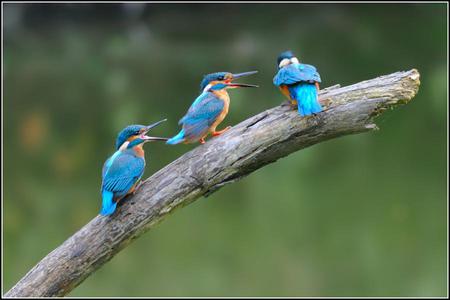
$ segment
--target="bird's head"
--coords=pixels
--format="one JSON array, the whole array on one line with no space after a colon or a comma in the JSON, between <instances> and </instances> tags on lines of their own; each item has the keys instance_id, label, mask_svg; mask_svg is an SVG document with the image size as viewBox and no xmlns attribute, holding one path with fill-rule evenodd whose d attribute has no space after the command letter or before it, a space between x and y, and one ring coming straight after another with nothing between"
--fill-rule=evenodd
<instances>
[{"instance_id":1,"label":"bird's head","mask_svg":"<svg viewBox=\"0 0 450 300\"><path fill-rule=\"evenodd\" d=\"M298 64L300 63L298 59L294 55L290 50L283 52L278 56L277 63L279 69L291 64Z\"/></svg>"},{"instance_id":2,"label":"bird's head","mask_svg":"<svg viewBox=\"0 0 450 300\"><path fill-rule=\"evenodd\" d=\"M254 74L259 71L250 71L248 72L234 74L229 72L222 72L212 73L204 76L200 86L202 92L226 89L230 88L249 87L258 87L257 85L240 83L236 83L232 82L234 79Z\"/></svg>"},{"instance_id":3,"label":"bird's head","mask_svg":"<svg viewBox=\"0 0 450 300\"><path fill-rule=\"evenodd\" d=\"M118 135L116 142L116 151L126 142L128 142L126 148L132 148L138 145L146 142L157 141L167 141L167 138L155 137L148 136L146 135L149 130L157 126L167 119L162 120L147 126L141 125L130 125L123 129Z\"/></svg>"}]
</instances>

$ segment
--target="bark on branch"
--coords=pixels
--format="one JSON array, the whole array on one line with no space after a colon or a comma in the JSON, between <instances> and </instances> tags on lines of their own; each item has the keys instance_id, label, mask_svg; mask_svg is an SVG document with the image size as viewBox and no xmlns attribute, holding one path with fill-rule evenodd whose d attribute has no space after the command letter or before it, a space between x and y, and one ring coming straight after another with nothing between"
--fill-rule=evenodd
<instances>
[{"instance_id":1,"label":"bark on branch","mask_svg":"<svg viewBox=\"0 0 450 300\"><path fill-rule=\"evenodd\" d=\"M96 217L43 259L20 280L5 296L10 297L21 297L64 296L131 242L163 219L177 208L188 204L204 195L209 195L224 185L235 181L262 167L298 150L339 136L369 131L377 129L373 119L387 109L407 102L413 98L417 92L420 84L418 71L414 69L409 71L399 72L344 87L336 86L320 91L320 101L326 106L326 110L314 117L301 118L293 109L286 105L282 105L263 112L240 123L219 137L214 138L190 151L160 170L145 181L137 193L125 202L112 217Z\"/></svg>"}]
</instances>

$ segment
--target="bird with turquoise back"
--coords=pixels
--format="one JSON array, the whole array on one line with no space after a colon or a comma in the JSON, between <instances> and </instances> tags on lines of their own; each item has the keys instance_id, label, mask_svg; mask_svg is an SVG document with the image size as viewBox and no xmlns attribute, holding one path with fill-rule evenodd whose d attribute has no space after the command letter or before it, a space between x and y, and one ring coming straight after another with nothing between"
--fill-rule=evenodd
<instances>
[{"instance_id":1,"label":"bird with turquoise back","mask_svg":"<svg viewBox=\"0 0 450 300\"><path fill-rule=\"evenodd\" d=\"M311 65L300 63L297 57L295 57L291 51L285 51L279 55L277 61L278 71L273 80L274 85L278 86L283 94L289 99L292 105L296 105L298 108L298 113L302 116L307 116L316 114L322 111L322 108L318 100L319 83L321 82L320 76L315 67Z\"/></svg>"},{"instance_id":2,"label":"bird with turquoise back","mask_svg":"<svg viewBox=\"0 0 450 300\"><path fill-rule=\"evenodd\" d=\"M148 131L166 120L165 119L148 126L140 125L130 125L123 129L118 135L115 146L117 151L104 163L102 174L102 185L101 189L102 197L102 205L100 214L105 216L113 214L116 209L118 202L130 193L134 193L137 188L138 183L144 172L145 166L145 159L143 146L146 142L159 141L167 141L167 138L146 136Z\"/></svg>"},{"instance_id":3,"label":"bird with turquoise back","mask_svg":"<svg viewBox=\"0 0 450 300\"><path fill-rule=\"evenodd\" d=\"M184 117L180 119L179 123L182 127L181 131L165 143L172 145L182 143L193 143L198 141L203 144L207 135L210 134L217 136L228 130L230 126L220 131L216 131L217 126L221 123L228 113L230 100L227 90L232 88L251 87L259 87L255 85L231 82L235 79L257 73L257 71L251 71L242 73L235 74L228 72L222 72L212 73L204 76L200 86L201 93L192 104Z\"/></svg>"}]
</instances>

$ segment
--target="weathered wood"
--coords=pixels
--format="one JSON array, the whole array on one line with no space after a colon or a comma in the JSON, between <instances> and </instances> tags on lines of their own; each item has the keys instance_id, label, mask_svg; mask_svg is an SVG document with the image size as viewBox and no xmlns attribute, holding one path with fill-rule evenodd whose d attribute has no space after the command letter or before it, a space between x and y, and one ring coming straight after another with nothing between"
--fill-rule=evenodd
<instances>
[{"instance_id":1,"label":"weathered wood","mask_svg":"<svg viewBox=\"0 0 450 300\"><path fill-rule=\"evenodd\" d=\"M321 90L320 101L326 105L325 111L313 117L300 117L297 112L287 105L282 105L263 112L240 123L219 137L213 138L177 159L146 180L136 194L125 202L112 217L96 217L43 259L20 280L5 296L9 297L44 296L64 296L131 242L179 207L186 205L204 195L209 195L224 185L235 181L262 167L298 150L326 140L344 135L370 131L377 128L372 119L385 110L400 104L406 103L414 97L420 84L418 71L414 69L409 71L395 73L344 87L337 87Z\"/></svg>"}]
</instances>

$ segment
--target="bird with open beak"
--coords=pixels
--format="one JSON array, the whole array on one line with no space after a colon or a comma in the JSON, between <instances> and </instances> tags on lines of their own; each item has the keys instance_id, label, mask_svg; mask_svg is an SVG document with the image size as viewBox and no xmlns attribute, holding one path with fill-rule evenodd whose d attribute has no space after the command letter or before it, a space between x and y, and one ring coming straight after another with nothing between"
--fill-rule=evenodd
<instances>
[{"instance_id":1,"label":"bird with open beak","mask_svg":"<svg viewBox=\"0 0 450 300\"><path fill-rule=\"evenodd\" d=\"M134 192L138 188L138 183L144 172L145 166L145 160L143 146L146 142L161 141L167 141L167 138L147 136L148 131L167 120L165 119L148 126L140 125L130 125L123 129L119 134L116 140L116 151L104 164L102 172L102 185L101 189L102 197L102 207L100 213L102 215L111 215L116 209L117 203L127 195Z\"/></svg>"},{"instance_id":2,"label":"bird with open beak","mask_svg":"<svg viewBox=\"0 0 450 300\"><path fill-rule=\"evenodd\" d=\"M230 98L227 91L228 89L248 87L258 87L257 85L240 83L233 82L235 79L257 73L257 71L251 71L242 73L235 74L227 72L219 72L205 75L201 83L201 93L192 104L184 117L179 121L179 125L182 125L182 129L178 134L167 141L166 144L192 143L196 142L205 143L205 137L209 134L217 136L228 130L230 126L220 131L216 131L217 126L222 122L228 113L230 101Z\"/></svg>"}]
</instances>

